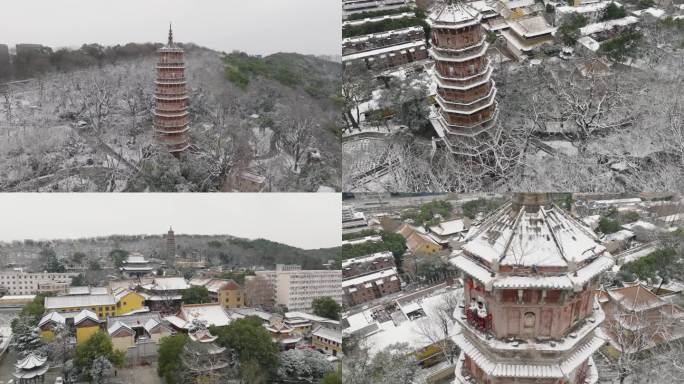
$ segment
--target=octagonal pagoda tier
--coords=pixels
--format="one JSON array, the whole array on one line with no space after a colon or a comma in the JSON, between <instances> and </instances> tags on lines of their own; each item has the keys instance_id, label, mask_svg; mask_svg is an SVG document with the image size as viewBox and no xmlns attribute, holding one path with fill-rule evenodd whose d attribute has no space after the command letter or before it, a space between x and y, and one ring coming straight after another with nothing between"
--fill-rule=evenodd
<instances>
[{"instance_id":1,"label":"octagonal pagoda tier","mask_svg":"<svg viewBox=\"0 0 684 384\"><path fill-rule=\"evenodd\" d=\"M523 193L515 195L511 201L487 217L480 226L469 234L450 262L464 273L464 292L461 304L454 315L459 328L453 339L462 351L456 370L456 383L534 383L575 384L595 383L598 377L591 355L606 341L597 335L596 330L605 317L594 297L600 274L615 265L613 259L590 229L551 202L547 194Z\"/></svg>"},{"instance_id":2,"label":"octagonal pagoda tier","mask_svg":"<svg viewBox=\"0 0 684 384\"><path fill-rule=\"evenodd\" d=\"M157 75L155 88L154 132L156 139L172 153L177 154L189 148L190 144L187 134L189 127L188 98L186 87L184 56L184 50L174 44L172 31L170 27L169 31L168 44L158 50Z\"/></svg>"},{"instance_id":3,"label":"octagonal pagoda tier","mask_svg":"<svg viewBox=\"0 0 684 384\"><path fill-rule=\"evenodd\" d=\"M432 10L427 20L431 28L431 46L429 52L435 63L433 77L437 91L435 99L437 105L430 118L433 127L452 152L465 155L473 155L477 153L478 141L484 132L492 128L496 122L497 106L495 98L497 90L494 82L491 78L492 70L489 59L486 55L488 47L484 31L481 26L482 15L466 3L455 0L441 0Z\"/></svg>"}]
</instances>

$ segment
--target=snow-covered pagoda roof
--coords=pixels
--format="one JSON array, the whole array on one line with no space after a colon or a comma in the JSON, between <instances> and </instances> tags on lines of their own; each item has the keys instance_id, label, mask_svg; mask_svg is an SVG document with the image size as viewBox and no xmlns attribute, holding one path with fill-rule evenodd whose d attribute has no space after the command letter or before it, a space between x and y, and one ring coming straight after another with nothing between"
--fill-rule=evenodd
<instances>
[{"instance_id":1,"label":"snow-covered pagoda roof","mask_svg":"<svg viewBox=\"0 0 684 384\"><path fill-rule=\"evenodd\" d=\"M15 367L22 370L32 370L36 368L44 366L47 361L47 357L40 356L34 353L30 353L29 355L15 363Z\"/></svg>"},{"instance_id":2,"label":"snow-covered pagoda roof","mask_svg":"<svg viewBox=\"0 0 684 384\"><path fill-rule=\"evenodd\" d=\"M489 216L477 230L469 234L463 247L464 252L483 260L491 265L533 267L554 267L564 269L574 269L575 266L605 253L605 248L600 244L596 235L589 229L558 207L552 204L546 194L517 194L513 201Z\"/></svg>"},{"instance_id":3,"label":"snow-covered pagoda roof","mask_svg":"<svg viewBox=\"0 0 684 384\"><path fill-rule=\"evenodd\" d=\"M480 22L482 16L477 10L464 2L459 0L441 0L433 7L427 19L428 24L434 28L461 28L470 25L474 25Z\"/></svg>"},{"instance_id":4,"label":"snow-covered pagoda roof","mask_svg":"<svg viewBox=\"0 0 684 384\"><path fill-rule=\"evenodd\" d=\"M532 288L570 290L579 291L588 282L614 265L614 259L598 241L596 235L581 223L550 202L546 194L517 194L514 200L489 216L479 228L470 232L461 250L454 253L450 263L482 283L487 290L496 289L521 289Z\"/></svg>"}]
</instances>

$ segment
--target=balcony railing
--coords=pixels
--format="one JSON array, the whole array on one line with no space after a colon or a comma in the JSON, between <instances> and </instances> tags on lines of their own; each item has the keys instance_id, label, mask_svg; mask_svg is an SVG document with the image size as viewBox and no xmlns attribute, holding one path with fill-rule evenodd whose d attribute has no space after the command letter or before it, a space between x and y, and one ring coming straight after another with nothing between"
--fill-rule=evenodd
<instances>
[{"instance_id":1,"label":"balcony railing","mask_svg":"<svg viewBox=\"0 0 684 384\"><path fill-rule=\"evenodd\" d=\"M492 314L488 313L485 317L481 317L474 311L467 307L465 310L466 315L466 319L468 323L477 329L482 332L487 332L491 331L492 325Z\"/></svg>"}]
</instances>

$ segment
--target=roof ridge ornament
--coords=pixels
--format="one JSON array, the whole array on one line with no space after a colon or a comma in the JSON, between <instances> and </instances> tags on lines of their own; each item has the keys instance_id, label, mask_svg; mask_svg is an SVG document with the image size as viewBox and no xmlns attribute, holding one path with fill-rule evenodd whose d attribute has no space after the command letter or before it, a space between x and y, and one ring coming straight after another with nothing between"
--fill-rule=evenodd
<instances>
[{"instance_id":1,"label":"roof ridge ornament","mask_svg":"<svg viewBox=\"0 0 684 384\"><path fill-rule=\"evenodd\" d=\"M168 44L169 47L173 46L173 35L172 28L172 24L170 21L169 26Z\"/></svg>"}]
</instances>

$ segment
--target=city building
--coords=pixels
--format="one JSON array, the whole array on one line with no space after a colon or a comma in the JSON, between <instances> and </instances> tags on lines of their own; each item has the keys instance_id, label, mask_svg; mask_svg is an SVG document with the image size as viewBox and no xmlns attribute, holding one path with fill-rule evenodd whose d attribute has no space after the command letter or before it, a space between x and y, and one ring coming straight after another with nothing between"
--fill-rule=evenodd
<instances>
[{"instance_id":1,"label":"city building","mask_svg":"<svg viewBox=\"0 0 684 384\"><path fill-rule=\"evenodd\" d=\"M594 296L601 273L614 266L613 258L599 242L597 236L583 224L552 203L548 195L543 193L519 193L502 208L485 218L483 224L469 234L461 250L456 252L450 262L463 273L464 292L455 317L457 324L452 339L461 351L455 370L456 383L508 383L512 382L559 383L597 383L598 373L591 356L607 341L596 331L605 316Z\"/></svg>"},{"instance_id":2,"label":"city building","mask_svg":"<svg viewBox=\"0 0 684 384\"><path fill-rule=\"evenodd\" d=\"M632 353L651 348L657 345L675 340L684 337L684 309L658 296L641 283L630 286L596 291L600 304L606 314L606 321L603 325L603 329L610 339L611 345L623 352Z\"/></svg>"},{"instance_id":3,"label":"city building","mask_svg":"<svg viewBox=\"0 0 684 384\"><path fill-rule=\"evenodd\" d=\"M438 136L452 153L469 156L478 154L483 143L482 134L494 127L497 115L496 86L491 78L492 70L489 59L486 54L489 47L481 23L483 15L464 2L449 0L443 0L434 7L427 20L431 28L431 46L429 53L434 60L433 81L438 89L435 98L437 106L431 113L430 121Z\"/></svg>"},{"instance_id":4,"label":"city building","mask_svg":"<svg viewBox=\"0 0 684 384\"><path fill-rule=\"evenodd\" d=\"M208 289L210 298L214 301L219 303L226 308L237 308L245 306L245 293L242 287L233 280L216 279L208 278L194 278L188 282L190 286L202 286Z\"/></svg>"},{"instance_id":5,"label":"city building","mask_svg":"<svg viewBox=\"0 0 684 384\"><path fill-rule=\"evenodd\" d=\"M461 219L455 219L442 222L434 226L430 226L428 235L436 242L443 246L443 247L461 239L463 235L467 232L470 227L470 219L466 217Z\"/></svg>"},{"instance_id":6,"label":"city building","mask_svg":"<svg viewBox=\"0 0 684 384\"><path fill-rule=\"evenodd\" d=\"M183 277L154 277L151 281L143 283L139 287L139 294L143 296L148 307L153 311L158 311L165 314L176 311L181 304L183 291L191 287Z\"/></svg>"},{"instance_id":7,"label":"city building","mask_svg":"<svg viewBox=\"0 0 684 384\"><path fill-rule=\"evenodd\" d=\"M55 335L55 330L59 327L65 326L66 322L66 318L61 315L58 312L52 311L42 317L38 324L40 331L41 338L46 341L49 341L53 339Z\"/></svg>"},{"instance_id":8,"label":"city building","mask_svg":"<svg viewBox=\"0 0 684 384\"><path fill-rule=\"evenodd\" d=\"M342 275L343 279L347 279L356 276L390 268L395 267L394 257L391 251L384 251L361 257L347 259L343 261L341 265L342 269Z\"/></svg>"},{"instance_id":9,"label":"city building","mask_svg":"<svg viewBox=\"0 0 684 384\"><path fill-rule=\"evenodd\" d=\"M368 225L367 221L363 212L356 212L352 206L343 206L342 211L342 227L343 233L356 232L363 230L368 229Z\"/></svg>"},{"instance_id":10,"label":"city building","mask_svg":"<svg viewBox=\"0 0 684 384\"><path fill-rule=\"evenodd\" d=\"M286 307L292 311L311 311L313 299L321 297L330 297L341 304L342 298L342 294L339 289L342 279L342 273L338 270L303 270L298 266L278 264L274 271L255 271L256 275L266 277L274 288L275 296L275 303Z\"/></svg>"},{"instance_id":11,"label":"city building","mask_svg":"<svg viewBox=\"0 0 684 384\"><path fill-rule=\"evenodd\" d=\"M333 356L337 356L342 353L342 333L338 330L329 329L324 327L321 327L312 332L312 343L317 349L322 350L326 353Z\"/></svg>"},{"instance_id":12,"label":"city building","mask_svg":"<svg viewBox=\"0 0 684 384\"><path fill-rule=\"evenodd\" d=\"M146 348L143 346L149 343L159 344L161 338L167 336L171 335L171 328L167 326L158 312L148 312L123 316L112 316L107 318L107 331L116 349L138 356L143 355L156 354L156 348ZM138 353L130 353L130 351L139 349ZM150 350L150 353L144 353Z\"/></svg>"},{"instance_id":13,"label":"city building","mask_svg":"<svg viewBox=\"0 0 684 384\"><path fill-rule=\"evenodd\" d=\"M127 278L139 278L144 276L148 276L153 274L153 268L150 264L148 260L146 260L142 254L133 252L129 254L120 269L123 275Z\"/></svg>"},{"instance_id":14,"label":"city building","mask_svg":"<svg viewBox=\"0 0 684 384\"><path fill-rule=\"evenodd\" d=\"M382 11L414 6L415 2L412 0L344 0L342 4L343 17L347 17L350 15L358 13L376 11Z\"/></svg>"},{"instance_id":15,"label":"city building","mask_svg":"<svg viewBox=\"0 0 684 384\"><path fill-rule=\"evenodd\" d=\"M167 44L158 50L157 75L155 87L154 131L156 139L173 154L177 154L186 150L191 146L187 134L189 129L188 96L186 88L186 83L184 57L184 50L174 43L172 31L170 26Z\"/></svg>"},{"instance_id":16,"label":"city building","mask_svg":"<svg viewBox=\"0 0 684 384\"><path fill-rule=\"evenodd\" d=\"M412 253L417 255L424 254L432 254L441 250L442 250L442 245L440 244L431 237L411 225L403 224L397 232L403 236L406 240L406 248Z\"/></svg>"},{"instance_id":17,"label":"city building","mask_svg":"<svg viewBox=\"0 0 684 384\"><path fill-rule=\"evenodd\" d=\"M555 8L554 19L554 25L559 26L572 15L581 15L586 18L588 23L595 23L600 21L604 14L608 6L612 3L621 6L619 4L609 0L578 0L572 5L562 5Z\"/></svg>"},{"instance_id":18,"label":"city building","mask_svg":"<svg viewBox=\"0 0 684 384\"><path fill-rule=\"evenodd\" d=\"M92 335L101 330L102 322L94 312L84 309L73 317L73 324L76 330L76 344L78 345L87 341Z\"/></svg>"},{"instance_id":19,"label":"city building","mask_svg":"<svg viewBox=\"0 0 684 384\"><path fill-rule=\"evenodd\" d=\"M120 315L144 308L144 297L136 292L129 290L123 289L110 294L53 296L45 298L44 305L46 311L56 311L66 317L72 317L76 314L84 310L90 310L103 318L107 316Z\"/></svg>"},{"instance_id":20,"label":"city building","mask_svg":"<svg viewBox=\"0 0 684 384\"><path fill-rule=\"evenodd\" d=\"M529 58L540 46L553 43L553 34L556 28L549 25L545 18L541 15L531 15L525 17L513 20L509 20L508 23L510 28L501 32L506 41L508 50L519 60Z\"/></svg>"},{"instance_id":21,"label":"city building","mask_svg":"<svg viewBox=\"0 0 684 384\"><path fill-rule=\"evenodd\" d=\"M17 271L2 271L0 274L0 288L10 295L29 295L47 292L54 288L61 290L63 284L71 285L71 278L77 276L79 273L52 273L48 272L32 273Z\"/></svg>"},{"instance_id":22,"label":"city building","mask_svg":"<svg viewBox=\"0 0 684 384\"><path fill-rule=\"evenodd\" d=\"M352 306L372 300L397 292L401 291L401 281L397 272L397 268L392 268L383 270L376 272L347 279L342 281L342 289L344 293L344 297L348 304Z\"/></svg>"}]
</instances>

